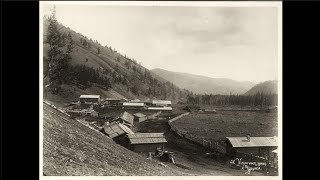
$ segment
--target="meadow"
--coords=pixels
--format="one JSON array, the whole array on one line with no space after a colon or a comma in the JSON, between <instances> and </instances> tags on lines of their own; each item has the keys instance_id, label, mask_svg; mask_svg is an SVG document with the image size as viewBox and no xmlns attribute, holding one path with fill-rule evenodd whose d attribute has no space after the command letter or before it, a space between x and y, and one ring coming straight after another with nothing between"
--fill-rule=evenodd
<instances>
[{"instance_id":1,"label":"meadow","mask_svg":"<svg viewBox=\"0 0 320 180\"><path fill-rule=\"evenodd\" d=\"M176 127L179 131L188 136L199 140L203 139L213 141L221 141L228 137L244 136L248 135L253 136L278 136L278 120L277 113L267 113L259 111L218 111L218 114L211 114L193 113L178 120L173 122L172 125Z\"/></svg>"}]
</instances>

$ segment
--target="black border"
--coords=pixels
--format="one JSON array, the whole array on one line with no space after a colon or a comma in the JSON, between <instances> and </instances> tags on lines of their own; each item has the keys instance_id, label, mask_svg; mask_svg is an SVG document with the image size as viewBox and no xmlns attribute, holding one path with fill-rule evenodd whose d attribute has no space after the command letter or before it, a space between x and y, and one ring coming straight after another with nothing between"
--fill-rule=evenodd
<instances>
[{"instance_id":1,"label":"black border","mask_svg":"<svg viewBox=\"0 0 320 180\"><path fill-rule=\"evenodd\" d=\"M16 179L21 178L39 179L39 85L39 24L38 20L39 16L39 2L1 2L1 40L2 44L1 61L1 100L2 104L1 121L1 174L1 179Z\"/></svg>"},{"instance_id":2,"label":"black border","mask_svg":"<svg viewBox=\"0 0 320 180\"><path fill-rule=\"evenodd\" d=\"M1 1L1 48L1 130L1 177L8 179L24 178L39 179L39 80L39 4L37 1L21 2L15 2ZM318 66L313 66L312 62L319 61L319 57L315 55L319 54L319 29L317 25L319 21L318 17L320 6L320 2L283 2L283 129L284 155L283 178L290 179L289 175L296 176L296 172L302 171L301 166L297 166L297 160L306 160L309 153L313 153L308 140L310 136L302 135L307 131L311 131L313 123L320 118L307 116L300 111L305 111L306 99L315 100L309 97L311 93L318 93L316 88L317 80L312 81L311 77L318 78ZM314 90L310 91L307 87L312 86ZM308 77L302 75L307 73ZM293 146L289 147L290 142Z\"/></svg>"}]
</instances>

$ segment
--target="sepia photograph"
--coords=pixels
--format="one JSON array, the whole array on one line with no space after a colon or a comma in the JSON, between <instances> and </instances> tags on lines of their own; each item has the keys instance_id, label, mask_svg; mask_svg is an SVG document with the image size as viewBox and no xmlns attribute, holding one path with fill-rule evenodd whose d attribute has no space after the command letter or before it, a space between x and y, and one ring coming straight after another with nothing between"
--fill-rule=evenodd
<instances>
[{"instance_id":1,"label":"sepia photograph","mask_svg":"<svg viewBox=\"0 0 320 180\"><path fill-rule=\"evenodd\" d=\"M115 179L115 176L180 176L195 176L236 178L243 175L245 179L255 177L279 179L282 175L282 6L282 2L249 2L245 1L233 2L151 1L121 2L109 1L60 1L41 1L39 10L40 80L40 179L68 176L85 176L88 180L100 176Z\"/></svg>"}]
</instances>

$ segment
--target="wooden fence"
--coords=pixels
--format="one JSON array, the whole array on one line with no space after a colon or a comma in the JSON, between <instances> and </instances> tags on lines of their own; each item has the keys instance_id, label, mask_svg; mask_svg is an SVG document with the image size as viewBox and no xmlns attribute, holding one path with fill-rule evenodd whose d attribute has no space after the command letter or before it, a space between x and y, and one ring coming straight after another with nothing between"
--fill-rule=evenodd
<instances>
[{"instance_id":1,"label":"wooden fence","mask_svg":"<svg viewBox=\"0 0 320 180\"><path fill-rule=\"evenodd\" d=\"M168 125L169 124L171 130L181 137L182 137L190 141L198 144L212 151L222 153L220 154L225 154L226 152L226 148L218 143L218 142L206 140L203 138L195 136L191 134L190 134L186 131L181 130L175 127L172 123L173 122L185 116L191 114L188 112L183 114L182 114L168 121Z\"/></svg>"}]
</instances>

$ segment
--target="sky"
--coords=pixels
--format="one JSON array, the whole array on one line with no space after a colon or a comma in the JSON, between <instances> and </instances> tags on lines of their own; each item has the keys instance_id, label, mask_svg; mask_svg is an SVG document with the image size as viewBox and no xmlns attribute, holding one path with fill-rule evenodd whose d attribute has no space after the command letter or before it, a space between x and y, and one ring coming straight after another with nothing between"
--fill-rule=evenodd
<instances>
[{"instance_id":1,"label":"sky","mask_svg":"<svg viewBox=\"0 0 320 180\"><path fill-rule=\"evenodd\" d=\"M134 59L148 69L159 68L177 72L183 72L217 78L228 78L240 81L249 81L257 83L264 81L277 79L278 65L278 20L277 8L273 7L200 7L166 6L132 6L82 5L56 5L56 18L62 24L104 45L111 46L124 55ZM47 12L48 6L43 10Z\"/></svg>"}]
</instances>

